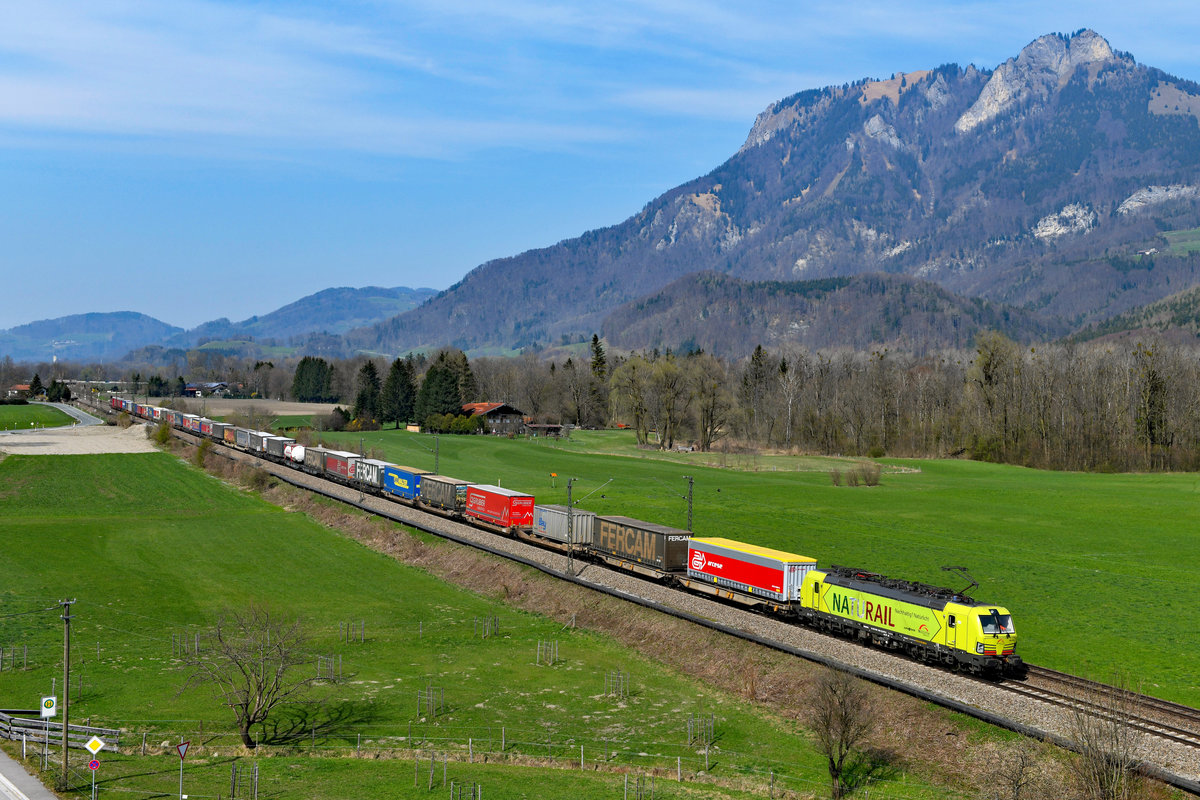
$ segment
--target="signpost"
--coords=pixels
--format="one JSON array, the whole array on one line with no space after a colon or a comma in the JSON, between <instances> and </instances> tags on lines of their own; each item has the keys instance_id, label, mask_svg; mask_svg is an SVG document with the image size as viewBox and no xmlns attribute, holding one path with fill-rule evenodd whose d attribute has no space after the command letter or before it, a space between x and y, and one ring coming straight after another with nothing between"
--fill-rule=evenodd
<instances>
[{"instance_id":1,"label":"signpost","mask_svg":"<svg viewBox=\"0 0 1200 800\"><path fill-rule=\"evenodd\" d=\"M46 696L41 699L40 714L41 718L48 718L56 716L57 712L57 698L54 696Z\"/></svg>"},{"instance_id":2,"label":"signpost","mask_svg":"<svg viewBox=\"0 0 1200 800\"><path fill-rule=\"evenodd\" d=\"M40 715L43 720L56 716L57 710L57 700L56 696L45 696L41 698L40 709ZM49 732L48 725L43 722L43 759L42 768L45 769L48 758L48 746Z\"/></svg>"},{"instance_id":3,"label":"signpost","mask_svg":"<svg viewBox=\"0 0 1200 800\"><path fill-rule=\"evenodd\" d=\"M176 748L180 758L179 798L182 800L186 797L183 793L183 763L188 748L190 744L190 740L179 743Z\"/></svg>"},{"instance_id":4,"label":"signpost","mask_svg":"<svg viewBox=\"0 0 1200 800\"><path fill-rule=\"evenodd\" d=\"M94 759L89 762L88 767L91 771L92 787L92 795L91 793L92 800L96 800L95 776L100 764L98 760ZM88 744L90 750L91 741ZM95 737L92 741L96 741Z\"/></svg>"}]
</instances>

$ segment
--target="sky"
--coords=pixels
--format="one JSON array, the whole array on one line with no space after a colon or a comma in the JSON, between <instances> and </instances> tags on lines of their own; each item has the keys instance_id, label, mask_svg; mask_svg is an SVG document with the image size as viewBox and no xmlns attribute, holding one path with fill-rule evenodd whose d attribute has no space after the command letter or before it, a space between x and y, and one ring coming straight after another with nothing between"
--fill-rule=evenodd
<instances>
[{"instance_id":1,"label":"sky","mask_svg":"<svg viewBox=\"0 0 1200 800\"><path fill-rule=\"evenodd\" d=\"M736 153L761 109L797 91L952 63L994 68L1041 34L1092 28L1140 62L1200 81L1200 8L1192 2L1010 2L611 0L597 3L526 0L370 0L299 2L200 0L39 0L5 4L0 31L0 330L45 318L95 311L139 311L183 328L221 317L242 321L331 286L449 287L479 264L621 222L664 191L710 171Z\"/></svg>"}]
</instances>

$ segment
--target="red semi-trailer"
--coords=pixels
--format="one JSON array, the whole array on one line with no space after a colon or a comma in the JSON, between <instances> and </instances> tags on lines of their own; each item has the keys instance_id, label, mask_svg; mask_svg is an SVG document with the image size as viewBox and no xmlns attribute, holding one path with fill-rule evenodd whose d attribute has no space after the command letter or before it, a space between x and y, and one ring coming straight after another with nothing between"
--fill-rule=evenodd
<instances>
[{"instance_id":1,"label":"red semi-trailer","mask_svg":"<svg viewBox=\"0 0 1200 800\"><path fill-rule=\"evenodd\" d=\"M689 542L688 577L704 581L751 595L762 596L781 602L799 600L804 576L810 570L816 568L816 560L812 558L721 538L692 538Z\"/></svg>"},{"instance_id":2,"label":"red semi-trailer","mask_svg":"<svg viewBox=\"0 0 1200 800\"><path fill-rule=\"evenodd\" d=\"M352 466L351 462L359 455L346 451L337 451L327 450L324 454L324 472L329 475L348 480L353 477Z\"/></svg>"},{"instance_id":3,"label":"red semi-trailer","mask_svg":"<svg viewBox=\"0 0 1200 800\"><path fill-rule=\"evenodd\" d=\"M485 485L472 485L467 488L465 513L470 516L504 528L515 528L531 529L533 524L534 496L497 486Z\"/></svg>"}]
</instances>

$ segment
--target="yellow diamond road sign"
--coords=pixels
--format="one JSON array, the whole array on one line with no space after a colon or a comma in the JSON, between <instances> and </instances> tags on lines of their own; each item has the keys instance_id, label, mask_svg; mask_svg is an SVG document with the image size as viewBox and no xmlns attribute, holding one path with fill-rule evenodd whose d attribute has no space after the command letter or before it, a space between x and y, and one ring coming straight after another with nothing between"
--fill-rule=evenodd
<instances>
[{"instance_id":1,"label":"yellow diamond road sign","mask_svg":"<svg viewBox=\"0 0 1200 800\"><path fill-rule=\"evenodd\" d=\"M105 744L103 740L96 736L93 736L86 744L85 746L94 756L103 748Z\"/></svg>"}]
</instances>

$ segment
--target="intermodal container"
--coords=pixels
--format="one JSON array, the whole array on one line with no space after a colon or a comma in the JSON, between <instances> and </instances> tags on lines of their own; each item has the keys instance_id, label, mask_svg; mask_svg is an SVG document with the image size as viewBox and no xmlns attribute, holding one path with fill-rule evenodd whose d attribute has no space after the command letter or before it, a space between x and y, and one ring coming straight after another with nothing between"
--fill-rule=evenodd
<instances>
[{"instance_id":1,"label":"intermodal container","mask_svg":"<svg viewBox=\"0 0 1200 800\"><path fill-rule=\"evenodd\" d=\"M419 497L422 476L432 474L428 471L416 469L411 467L389 464L384 467L382 488L386 492L411 501Z\"/></svg>"},{"instance_id":2,"label":"intermodal container","mask_svg":"<svg viewBox=\"0 0 1200 800\"><path fill-rule=\"evenodd\" d=\"M212 423L211 438L218 440L224 440L225 436L225 431L231 427L229 424L215 421Z\"/></svg>"},{"instance_id":3,"label":"intermodal container","mask_svg":"<svg viewBox=\"0 0 1200 800\"><path fill-rule=\"evenodd\" d=\"M316 474L324 473L325 455L329 451L322 447L306 447L304 457L304 467L306 471Z\"/></svg>"},{"instance_id":4,"label":"intermodal container","mask_svg":"<svg viewBox=\"0 0 1200 800\"><path fill-rule=\"evenodd\" d=\"M804 576L816 566L816 559L722 538L692 538L689 543L688 576L750 594L761 595L784 602L800 600Z\"/></svg>"},{"instance_id":5,"label":"intermodal container","mask_svg":"<svg viewBox=\"0 0 1200 800\"><path fill-rule=\"evenodd\" d=\"M354 461L354 479L359 482L377 489L383 486L383 472L389 463L377 459L359 458Z\"/></svg>"},{"instance_id":6,"label":"intermodal container","mask_svg":"<svg viewBox=\"0 0 1200 800\"><path fill-rule=\"evenodd\" d=\"M613 555L626 560L649 565L666 572L682 572L686 569L690 531L683 530L621 516L598 516L593 546L595 550Z\"/></svg>"},{"instance_id":7,"label":"intermodal container","mask_svg":"<svg viewBox=\"0 0 1200 800\"><path fill-rule=\"evenodd\" d=\"M303 465L305 461L306 449L304 445L294 443L284 447L284 458L290 462Z\"/></svg>"},{"instance_id":8,"label":"intermodal container","mask_svg":"<svg viewBox=\"0 0 1200 800\"><path fill-rule=\"evenodd\" d=\"M284 452L286 447L295 443L295 440L289 437L279 436L271 436L264 439L267 454L282 459L285 454Z\"/></svg>"},{"instance_id":9,"label":"intermodal container","mask_svg":"<svg viewBox=\"0 0 1200 800\"><path fill-rule=\"evenodd\" d=\"M235 442L238 447L245 448L249 448L251 431L244 428L239 427L235 429Z\"/></svg>"},{"instance_id":10,"label":"intermodal container","mask_svg":"<svg viewBox=\"0 0 1200 800\"><path fill-rule=\"evenodd\" d=\"M426 474L421 477L420 486L420 499L426 504L452 511L463 512L466 506L466 499L469 482L445 476Z\"/></svg>"},{"instance_id":11,"label":"intermodal container","mask_svg":"<svg viewBox=\"0 0 1200 800\"><path fill-rule=\"evenodd\" d=\"M353 474L351 470L351 461L357 457L357 454L345 451L326 450L325 454L324 471L327 475L334 476L344 479L349 480Z\"/></svg>"},{"instance_id":12,"label":"intermodal container","mask_svg":"<svg viewBox=\"0 0 1200 800\"><path fill-rule=\"evenodd\" d=\"M273 434L263 431L250 431L249 438L249 447L251 451L257 453L266 452L266 442Z\"/></svg>"},{"instance_id":13,"label":"intermodal container","mask_svg":"<svg viewBox=\"0 0 1200 800\"><path fill-rule=\"evenodd\" d=\"M545 505L537 504L534 510L532 532L547 539L564 543L572 542L578 545L591 546L594 539L597 517L596 513L575 508L571 510L570 536L568 536L568 507L560 505Z\"/></svg>"},{"instance_id":14,"label":"intermodal container","mask_svg":"<svg viewBox=\"0 0 1200 800\"><path fill-rule=\"evenodd\" d=\"M211 436L213 421L207 418L202 418L198 419L199 431L201 434Z\"/></svg>"},{"instance_id":15,"label":"intermodal container","mask_svg":"<svg viewBox=\"0 0 1200 800\"><path fill-rule=\"evenodd\" d=\"M223 433L224 441L229 444L236 444L237 432L239 429L235 426L230 425L226 427Z\"/></svg>"},{"instance_id":16,"label":"intermodal container","mask_svg":"<svg viewBox=\"0 0 1200 800\"><path fill-rule=\"evenodd\" d=\"M467 490L465 514L507 529L531 529L533 524L534 496L502 487L489 485L470 485Z\"/></svg>"}]
</instances>

